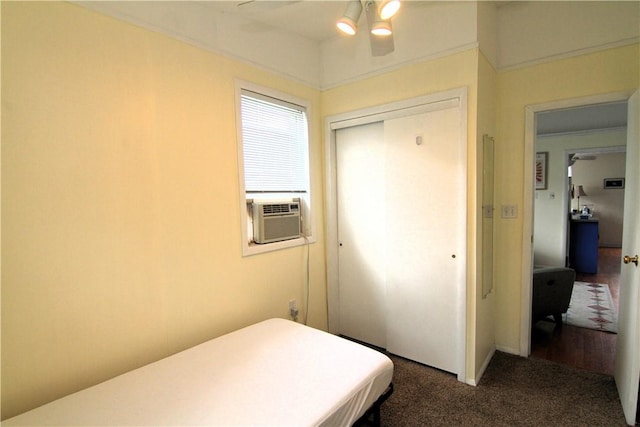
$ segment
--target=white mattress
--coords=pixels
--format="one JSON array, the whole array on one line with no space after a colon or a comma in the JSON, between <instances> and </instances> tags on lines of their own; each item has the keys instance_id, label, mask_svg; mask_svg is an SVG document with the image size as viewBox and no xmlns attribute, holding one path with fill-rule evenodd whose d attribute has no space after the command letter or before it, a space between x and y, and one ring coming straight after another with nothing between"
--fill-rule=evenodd
<instances>
[{"instance_id":1,"label":"white mattress","mask_svg":"<svg viewBox=\"0 0 640 427\"><path fill-rule=\"evenodd\" d=\"M220 337L4 421L2 426L54 425L77 426L100 425L155 425L230 425L301 426L322 425L333 426L352 425L385 390L393 377L393 364L389 358L376 351L330 334L283 319L270 319Z\"/></svg>"}]
</instances>

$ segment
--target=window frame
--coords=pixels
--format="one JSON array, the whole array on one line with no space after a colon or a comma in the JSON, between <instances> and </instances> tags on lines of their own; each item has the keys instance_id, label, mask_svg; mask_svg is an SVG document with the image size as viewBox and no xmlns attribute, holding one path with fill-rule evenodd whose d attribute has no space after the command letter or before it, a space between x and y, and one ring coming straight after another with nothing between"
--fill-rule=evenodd
<instances>
[{"instance_id":1,"label":"window frame","mask_svg":"<svg viewBox=\"0 0 640 427\"><path fill-rule=\"evenodd\" d=\"M310 123L311 111L310 102L283 92L246 81L236 79L234 83L235 89L236 133L239 199L242 250L243 256L247 256L289 248L315 242L315 222L312 215L311 202L312 193L310 164L311 140L311 127ZM244 158L243 141L241 99L244 91L252 92L258 96L271 98L284 104L294 105L303 109L306 116L307 136L306 171L307 193L255 193L247 194L245 187ZM263 244L256 244L253 240L253 225L251 209L253 199L260 200L269 200L280 201L284 199L299 200L301 208L301 237L293 239Z\"/></svg>"}]
</instances>

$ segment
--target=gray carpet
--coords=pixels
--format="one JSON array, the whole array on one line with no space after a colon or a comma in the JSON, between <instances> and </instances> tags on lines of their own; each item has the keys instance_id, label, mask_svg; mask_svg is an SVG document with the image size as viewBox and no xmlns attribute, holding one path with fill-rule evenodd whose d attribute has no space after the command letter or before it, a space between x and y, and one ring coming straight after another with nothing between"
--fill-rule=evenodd
<instances>
[{"instance_id":1,"label":"gray carpet","mask_svg":"<svg viewBox=\"0 0 640 427\"><path fill-rule=\"evenodd\" d=\"M526 358L496 352L479 385L475 387L458 382L453 375L395 356L390 356L395 364L394 381L395 392L381 407L381 425L385 427L392 426L535 426L626 426L613 377L575 369L540 359Z\"/></svg>"}]
</instances>

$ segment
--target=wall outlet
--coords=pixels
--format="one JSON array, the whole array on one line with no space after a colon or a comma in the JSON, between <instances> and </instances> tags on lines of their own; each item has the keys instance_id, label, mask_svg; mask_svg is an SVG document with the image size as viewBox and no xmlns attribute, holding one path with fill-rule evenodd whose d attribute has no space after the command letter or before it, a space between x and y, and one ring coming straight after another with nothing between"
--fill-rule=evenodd
<instances>
[{"instance_id":1,"label":"wall outlet","mask_svg":"<svg viewBox=\"0 0 640 427\"><path fill-rule=\"evenodd\" d=\"M297 321L298 311L297 307L297 303L295 299L289 301L289 308L290 314L293 320L296 321Z\"/></svg>"}]
</instances>

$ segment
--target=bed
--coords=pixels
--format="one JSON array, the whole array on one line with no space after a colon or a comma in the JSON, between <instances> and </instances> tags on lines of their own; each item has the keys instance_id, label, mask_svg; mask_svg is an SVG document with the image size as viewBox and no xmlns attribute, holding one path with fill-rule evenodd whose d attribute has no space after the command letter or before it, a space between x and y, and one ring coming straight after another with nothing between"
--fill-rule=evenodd
<instances>
[{"instance_id":1,"label":"bed","mask_svg":"<svg viewBox=\"0 0 640 427\"><path fill-rule=\"evenodd\" d=\"M76 426L101 425L190 425L347 426L372 414L378 423L380 405L392 392L393 362L382 353L331 334L284 319L270 319L222 336L65 397L4 421L3 426L55 425Z\"/></svg>"}]
</instances>

